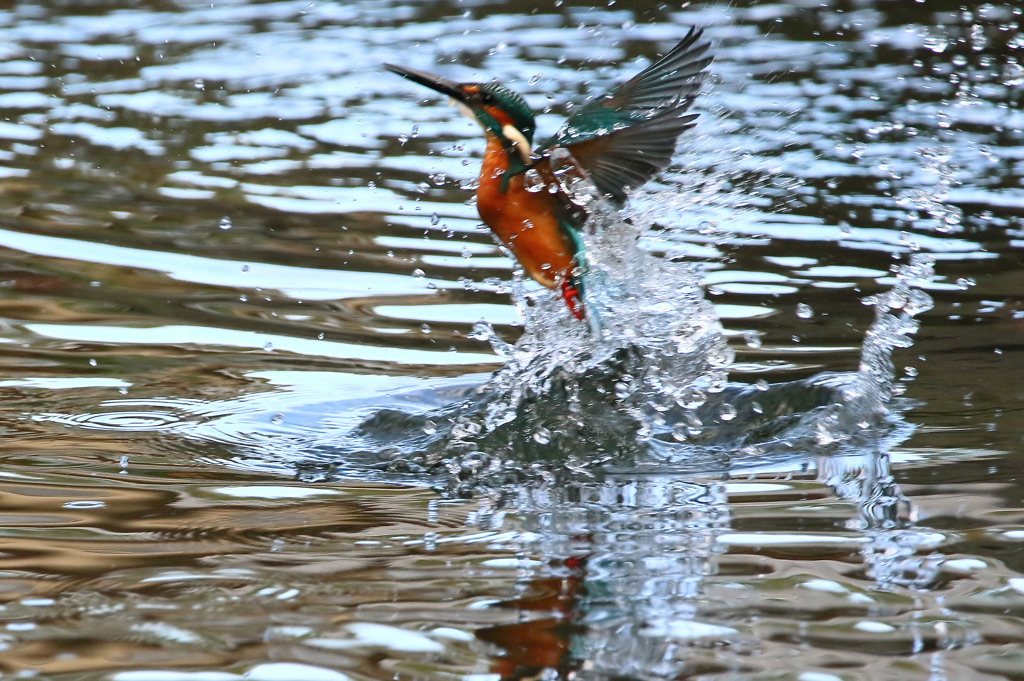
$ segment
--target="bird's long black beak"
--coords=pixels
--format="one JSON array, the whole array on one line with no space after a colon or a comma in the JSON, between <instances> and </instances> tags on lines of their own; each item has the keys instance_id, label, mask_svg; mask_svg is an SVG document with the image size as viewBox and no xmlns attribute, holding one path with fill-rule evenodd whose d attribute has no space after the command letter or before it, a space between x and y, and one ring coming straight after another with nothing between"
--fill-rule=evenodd
<instances>
[{"instance_id":1,"label":"bird's long black beak","mask_svg":"<svg viewBox=\"0 0 1024 681\"><path fill-rule=\"evenodd\" d=\"M424 86L446 95L460 102L466 102L467 95L458 84L445 78L422 71L386 63L382 65L390 71L416 83Z\"/></svg>"}]
</instances>

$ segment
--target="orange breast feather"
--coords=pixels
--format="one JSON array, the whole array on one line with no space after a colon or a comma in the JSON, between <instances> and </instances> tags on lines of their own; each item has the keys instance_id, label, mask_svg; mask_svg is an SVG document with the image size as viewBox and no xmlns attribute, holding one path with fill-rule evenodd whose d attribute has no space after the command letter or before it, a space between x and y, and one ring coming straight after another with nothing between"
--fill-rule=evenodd
<instances>
[{"instance_id":1,"label":"orange breast feather","mask_svg":"<svg viewBox=\"0 0 1024 681\"><path fill-rule=\"evenodd\" d=\"M488 143L477 191L478 210L481 218L509 249L531 277L548 288L554 288L566 279L573 266L574 247L571 241L559 226L555 199L546 191L533 192L526 190L523 173L510 178L505 192L501 192L501 181L509 165L506 153L497 137L488 134Z\"/></svg>"}]
</instances>

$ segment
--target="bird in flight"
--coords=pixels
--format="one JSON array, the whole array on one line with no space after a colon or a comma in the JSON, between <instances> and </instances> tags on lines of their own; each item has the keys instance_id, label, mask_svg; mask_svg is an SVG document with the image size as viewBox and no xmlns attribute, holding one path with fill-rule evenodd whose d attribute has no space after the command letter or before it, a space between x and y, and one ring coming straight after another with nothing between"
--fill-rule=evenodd
<instances>
[{"instance_id":1,"label":"bird in flight","mask_svg":"<svg viewBox=\"0 0 1024 681\"><path fill-rule=\"evenodd\" d=\"M671 162L678 136L696 123L697 113L687 113L701 86L705 68L711 63L710 44L702 39L702 29L694 28L667 53L636 76L588 102L573 113L555 135L534 147L535 115L523 98L499 83L459 83L429 73L391 64L383 64L391 72L450 97L462 111L482 126L487 141L476 192L480 217L534 280L548 288L559 289L570 312L579 320L587 319L585 247L580 232L589 215L584 202L570 188L583 179L614 204L622 205L630 191L648 182ZM596 320L596 313L590 315L592 328Z\"/></svg>"}]
</instances>

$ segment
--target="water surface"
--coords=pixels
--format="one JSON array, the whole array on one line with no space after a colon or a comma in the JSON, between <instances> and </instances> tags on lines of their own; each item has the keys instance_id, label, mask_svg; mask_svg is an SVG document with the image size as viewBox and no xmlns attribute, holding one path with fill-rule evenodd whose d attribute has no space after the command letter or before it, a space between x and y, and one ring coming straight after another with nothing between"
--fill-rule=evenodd
<instances>
[{"instance_id":1,"label":"water surface","mask_svg":"<svg viewBox=\"0 0 1024 681\"><path fill-rule=\"evenodd\" d=\"M9 5L0 12L0 347L4 465L0 473L0 673L55 679L496 679L500 678L901 679L1021 678L1024 582L1020 449L1020 255L1024 226L1021 10L1012 4L855 2L703 3L679 9L623 0L599 8L576 3L180 2ZM684 35L691 24L705 26L716 56L697 128L682 141L676 167L629 206L644 249L696 286L686 308L711 339L653 378L717 380L698 426L673 430L687 409L660 418L648 391L618 401L613 362L583 367L568 327L549 321L534 351L550 369L560 351L586 370L513 401L517 363L495 353L524 332L512 300L536 296L478 223L470 192L482 146L476 128L432 95L380 70L386 60L464 80L501 79L542 112L540 136L554 132L571 106L630 76ZM935 302L915 312L920 328L893 350L892 397L877 411L837 410L837 426L820 415L862 363L876 311L862 299L891 292L912 255L934 258L934 272L912 283ZM803 422L754 430L753 401ZM666 285L645 290L645 302L679 301ZM576 420L566 393L589 405Z\"/></svg>"}]
</instances>

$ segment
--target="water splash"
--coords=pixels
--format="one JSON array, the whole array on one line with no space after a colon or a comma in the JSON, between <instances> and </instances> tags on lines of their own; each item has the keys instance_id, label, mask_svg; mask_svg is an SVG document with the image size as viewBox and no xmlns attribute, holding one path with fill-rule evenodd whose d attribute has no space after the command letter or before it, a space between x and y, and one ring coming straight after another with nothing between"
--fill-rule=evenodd
<instances>
[{"instance_id":1,"label":"water splash","mask_svg":"<svg viewBox=\"0 0 1024 681\"><path fill-rule=\"evenodd\" d=\"M531 477L550 482L570 476L591 475L597 470L633 470L670 465L677 471L727 470L741 462L747 465L784 455L851 451L897 427L899 409L893 406L901 390L894 380L892 351L910 346L920 323L914 318L931 307L932 299L921 287L934 277L932 256L914 252L906 263L893 266L894 287L864 300L875 309L875 318L865 336L857 372L823 374L804 380L767 386L730 383L728 372L734 357L713 306L704 298L700 265L673 263L636 245L649 225L603 213L588 226L589 303L602 320L599 334L567 317L559 299L544 290L532 289L517 276L513 295L526 329L515 345L505 342L485 323L474 328L475 338L488 341L506 363L461 403L428 417L436 434L424 450L413 451L402 442L401 416L380 414L360 429L361 436L388 433L387 441L371 438L374 444L400 448L404 468L411 457L427 470L445 468L460 489L520 482Z\"/></svg>"},{"instance_id":2,"label":"water splash","mask_svg":"<svg viewBox=\"0 0 1024 681\"><path fill-rule=\"evenodd\" d=\"M479 432L496 433L507 430L506 446L525 438L550 450L565 451L582 442L592 443L594 452L621 453L623 435L633 429L638 440L646 440L667 423L663 415L680 405L702 403L707 394L723 390L733 356L716 313L701 291L701 270L697 265L674 265L635 246L645 226L603 216L588 223L588 301L590 313L601 320L598 332L567 318L560 302L545 290L529 289L519 276L513 289L516 305L526 329L514 346L504 342L486 325L477 326L477 336L487 339L506 362L482 390L481 412L461 417L475 422ZM608 436L613 442L603 443L602 436Z\"/></svg>"}]
</instances>

